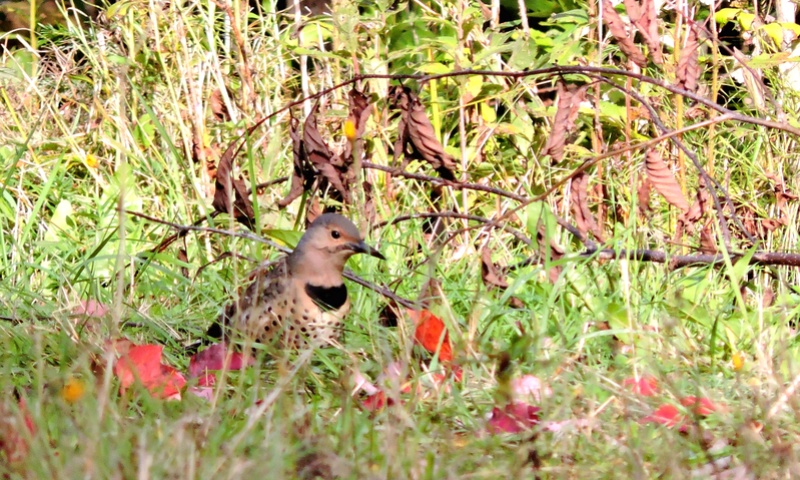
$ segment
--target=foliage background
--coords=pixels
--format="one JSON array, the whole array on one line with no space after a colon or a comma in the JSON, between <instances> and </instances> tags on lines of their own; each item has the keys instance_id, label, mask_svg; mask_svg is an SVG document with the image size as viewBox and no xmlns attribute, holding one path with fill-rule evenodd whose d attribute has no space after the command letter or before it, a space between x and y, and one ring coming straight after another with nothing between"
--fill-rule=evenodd
<instances>
[{"instance_id":1,"label":"foliage background","mask_svg":"<svg viewBox=\"0 0 800 480\"><path fill-rule=\"evenodd\" d=\"M531 239L531 245L483 223L453 220L445 227L449 243L430 235L422 218L375 227L398 216L440 209L498 219L521 202L485 191L444 187L438 201L429 183L364 169L373 188L374 219L362 203L343 208L390 259L382 264L356 258L352 269L412 300L438 296L430 307L446 321L466 377L373 415L361 410L349 379L354 369L376 378L389 362L399 359L416 383L429 379L411 354L410 327L384 328L377 318L386 301L366 289L350 287L354 304L344 352L322 351L297 374L268 361L251 371L231 374L210 403L188 396L180 403L158 402L143 392L120 396L109 372L96 379L92 368L109 338L164 344L168 363L184 368L189 362L183 347L200 337L254 263L278 253L257 242L205 232L191 235L161 253L149 251L172 232L165 226L123 213L132 210L186 226L199 218L218 228L243 231L226 214L211 219L215 169L222 151L249 126L287 105L359 74L438 74L461 70L523 71L564 64L636 69L602 22L596 2L528 2L521 18L517 2L335 2L329 15L301 17L268 0L263 5L131 1L59 21L52 4L1 3L4 22L29 27L31 17L46 22L0 58L0 295L3 410L18 415L14 391L26 398L39 432L30 439L31 453L21 464L0 467L17 476L118 478L146 472L155 477L247 476L270 471L282 476L403 477L418 478L528 476L532 468L553 476L690 476L717 461L723 470L765 478L796 472L796 272L788 267L750 267L742 261L674 270L657 263L602 259L554 221L555 215L575 224L575 205L586 207L599 226L599 247L689 253L725 244L715 212L707 210L691 231L676 236L682 214L662 194L638 195L646 172L646 149L634 147L589 166L582 192L561 181L588 160L660 135L638 101L584 75L537 75L521 79L471 74L409 85L419 94L437 136L458 165L459 179L532 199L559 184L552 193L502 220ZM780 5L754 6L676 2L656 7L664 63L656 64L640 33L626 26L635 45L647 55L642 74L675 85L692 24L703 26L695 70L698 96L746 116L797 127L796 25ZM733 252L797 250L797 146L790 131L730 120L687 132L680 138L730 195L743 228L731 231ZM283 110L250 135L236 172L250 185L288 175L293 171L288 112ZM518 438L486 434L485 414L507 399L507 377L534 373L552 393L537 400L545 427ZM310 196L279 210L275 205L289 189L282 183L259 190L253 198L258 234L289 244L296 240ZM398 122L385 101L390 81L379 77L362 83L375 102L363 139L369 162L391 166ZM715 117L707 106L628 76L617 81L651 103L669 131ZM660 402L690 394L715 399L726 411L695 422L688 433L638 422ZM557 121L557 80L589 86L559 161L542 153L550 138L565 125ZM347 88L324 96L319 127L332 149L344 148ZM697 171L673 143L654 146L690 205L701 184ZM482 283L480 252L486 246L499 266L535 261L504 272L509 287L490 290ZM624 379L644 374L656 377L663 390L657 399L641 398L622 386ZM89 298L112 307L101 320L73 312ZM72 404L58 394L74 378L84 380L88 393ZM424 162L411 161L407 170L434 176ZM302 120L314 103L306 100L292 109ZM266 397L270 405L256 416L247 408ZM497 371L497 358L509 358L511 367ZM239 255L212 264L225 251ZM524 308L511 308L512 295Z\"/></svg>"}]
</instances>

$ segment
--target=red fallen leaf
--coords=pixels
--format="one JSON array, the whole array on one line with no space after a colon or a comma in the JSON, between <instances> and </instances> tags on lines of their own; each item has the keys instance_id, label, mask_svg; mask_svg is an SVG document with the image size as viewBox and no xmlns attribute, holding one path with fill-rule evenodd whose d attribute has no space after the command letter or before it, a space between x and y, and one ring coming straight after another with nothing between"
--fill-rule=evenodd
<instances>
[{"instance_id":1,"label":"red fallen leaf","mask_svg":"<svg viewBox=\"0 0 800 480\"><path fill-rule=\"evenodd\" d=\"M199 378L197 385L201 387L211 387L215 385L216 381L216 375L213 373L207 373Z\"/></svg>"},{"instance_id":2,"label":"red fallen leaf","mask_svg":"<svg viewBox=\"0 0 800 480\"><path fill-rule=\"evenodd\" d=\"M192 356L190 360L189 373L189 377L197 377L206 372L225 369L230 370L240 370L252 364L253 358L246 358L241 352L228 352L225 343L217 343L202 351Z\"/></svg>"},{"instance_id":3,"label":"red fallen leaf","mask_svg":"<svg viewBox=\"0 0 800 480\"><path fill-rule=\"evenodd\" d=\"M366 410L372 412L381 411L386 405L390 406L395 404L395 400L391 397L387 397L383 390L376 393L365 398L362 402L362 407Z\"/></svg>"},{"instance_id":4,"label":"red fallen leaf","mask_svg":"<svg viewBox=\"0 0 800 480\"><path fill-rule=\"evenodd\" d=\"M138 380L149 392L159 398L166 399L180 399L180 391L187 382L181 373L171 366L161 364L163 346L157 345L141 345L139 346L131 346L126 354L119 358L114 367L114 372L120 381L120 387L122 394Z\"/></svg>"},{"instance_id":5,"label":"red fallen leaf","mask_svg":"<svg viewBox=\"0 0 800 480\"><path fill-rule=\"evenodd\" d=\"M196 386L190 387L188 390L191 394L209 401L213 400L214 391L213 387L216 382L216 375L213 373L206 373L199 378Z\"/></svg>"},{"instance_id":6,"label":"red fallen leaf","mask_svg":"<svg viewBox=\"0 0 800 480\"><path fill-rule=\"evenodd\" d=\"M21 462L27 457L30 449L29 438L36 434L36 428L24 398L20 398L18 402L19 415L16 415L9 410L7 405L0 405L0 453L7 465L12 466ZM24 423L24 428L28 430L28 434L24 433L20 420Z\"/></svg>"},{"instance_id":7,"label":"red fallen leaf","mask_svg":"<svg viewBox=\"0 0 800 480\"><path fill-rule=\"evenodd\" d=\"M423 310L417 311L408 309L407 311L410 318L414 320L416 327L414 336L416 342L428 351L434 353L439 349L439 360L443 362L449 362L453 360L452 346L449 339L449 335L443 322L437 317L427 310Z\"/></svg>"},{"instance_id":8,"label":"red fallen leaf","mask_svg":"<svg viewBox=\"0 0 800 480\"><path fill-rule=\"evenodd\" d=\"M462 381L463 377L463 370L460 366L456 365L455 364L452 368L452 372L454 379L458 382Z\"/></svg>"},{"instance_id":9,"label":"red fallen leaf","mask_svg":"<svg viewBox=\"0 0 800 480\"><path fill-rule=\"evenodd\" d=\"M715 404L709 399L704 397L700 398L693 396L687 396L679 400L684 407L693 408L694 413L701 416L707 416L715 412L720 410L720 407Z\"/></svg>"},{"instance_id":10,"label":"red fallen leaf","mask_svg":"<svg viewBox=\"0 0 800 480\"><path fill-rule=\"evenodd\" d=\"M655 423L665 425L669 427L674 427L683 421L684 417L680 412L676 406L669 404L662 404L656 411L642 419L641 423Z\"/></svg>"},{"instance_id":11,"label":"red fallen leaf","mask_svg":"<svg viewBox=\"0 0 800 480\"><path fill-rule=\"evenodd\" d=\"M510 388L515 398L526 397L531 397L537 401L540 401L543 396L548 396L552 395L552 390L547 386L538 378L529 374L510 380Z\"/></svg>"},{"instance_id":12,"label":"red fallen leaf","mask_svg":"<svg viewBox=\"0 0 800 480\"><path fill-rule=\"evenodd\" d=\"M81 300L81 302L72 309L72 314L77 315L82 315L94 318L102 318L109 312L109 308L103 303L93 299Z\"/></svg>"},{"instance_id":13,"label":"red fallen leaf","mask_svg":"<svg viewBox=\"0 0 800 480\"><path fill-rule=\"evenodd\" d=\"M657 380L653 377L646 376L638 379L634 378L628 378L623 381L623 386L630 387L631 391L635 394L647 397L653 396L659 393L659 390Z\"/></svg>"},{"instance_id":14,"label":"red fallen leaf","mask_svg":"<svg viewBox=\"0 0 800 480\"><path fill-rule=\"evenodd\" d=\"M539 423L539 414L540 408L519 402L515 402L507 405L502 409L494 407L488 421L487 428L490 433L519 433L527 430L533 427Z\"/></svg>"}]
</instances>

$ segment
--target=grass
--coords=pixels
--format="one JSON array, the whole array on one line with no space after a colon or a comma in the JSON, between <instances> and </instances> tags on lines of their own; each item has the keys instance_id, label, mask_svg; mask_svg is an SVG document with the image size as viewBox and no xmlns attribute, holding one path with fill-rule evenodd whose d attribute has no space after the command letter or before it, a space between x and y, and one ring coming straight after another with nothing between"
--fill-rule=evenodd
<instances>
[{"instance_id":1,"label":"grass","mask_svg":"<svg viewBox=\"0 0 800 480\"><path fill-rule=\"evenodd\" d=\"M481 282L480 248L488 244L499 265L514 265L537 252L501 230L471 229L440 249L425 236L421 219L370 231L369 238L389 260L353 258L349 267L373 283L388 284L405 298L418 299L431 276L444 294L429 307L448 325L465 378L436 386L420 364L408 320L388 329L377 319L386 301L375 292L350 284L353 306L342 350L326 349L309 356L263 359L246 371L226 373L210 402L186 393L180 402L158 401L139 388L122 395L110 370L97 372L107 341L119 338L165 346L165 362L185 372L190 360L183 347L199 339L254 265L242 258L267 259L278 254L259 242L208 233L193 233L160 254L148 252L173 231L124 212L128 210L187 225L212 213L212 169L225 147L249 125L293 100L351 77L353 55L363 72L412 72L525 64L525 51L535 51L533 67L572 57L596 58L595 45L578 34L583 26L563 17L544 35L559 41L518 48L525 39L484 26L477 4L463 10L448 4L396 12L383 3L358 11L346 4L331 18L308 22L301 31L291 18L267 14L255 19L236 6L229 17L214 5L115 3L98 23L37 30L38 52L25 48L4 52L0 63L0 285L0 412L22 433L15 392L25 399L36 428L24 461L0 464L0 471L12 478L294 478L530 478L534 473L555 478L683 477L746 473L756 478L787 477L797 473L797 405L792 391L797 372L795 271L784 268L749 268L743 263L673 270L657 264L584 258L582 246L560 229L546 232L566 250L565 257L509 271L507 290L488 290ZM448 151L467 166L467 179L533 198L592 156L592 112L583 112L565 160L556 165L536 154L546 142L554 109L531 93L535 82L510 84L488 78L439 81L419 93ZM724 125L684 135L683 142L711 158L712 173L758 221L783 215L786 225L764 235L759 247L782 252L797 249L797 202L778 205L768 173L778 173L790 191L798 191L795 138L751 125ZM652 213L639 216L636 193L644 152L632 152L591 171L591 210L599 216L601 193L608 246L690 251L698 232L672 243L677 214L654 192ZM292 162L288 115L282 112L253 134L237 164L249 184L290 174ZM541 423L532 432L496 436L487 432L487 415L508 398L508 379L536 375L551 393L540 398L517 398L540 407ZM427 211L432 205L429 184L366 171L378 220ZM418 391L376 413L364 411L351 379L354 370L375 379L393 362L399 362ZM289 187L281 183L253 197L262 234L302 227L302 199L280 212L275 205ZM380 98L388 83L378 79L368 84L379 100L366 131L372 162L389 165L397 127ZM708 417L690 416L687 431L641 421L663 403L677 404L688 395L708 398L723 408ZM468 213L492 218L518 205L512 200L480 192L444 189L444 203ZM594 139L606 149L624 133L624 101L612 92L598 114L605 135ZM346 91L333 92L319 118L328 143L343 146L341 124L347 114ZM656 377L660 391L654 398L635 394L623 381L643 375ZM571 220L568 186L548 197L546 209ZM227 91L230 120L215 119L208 99L217 88ZM85 318L72 310L89 298L111 307L103 318ZM534 239L533 209L523 209L508 223ZM65 401L63 387L77 378L87 391L75 401ZM217 229L244 230L224 214L210 221ZM788 113L797 100L791 88L777 89ZM669 118L675 105L643 87ZM699 182L691 169L685 187L689 198ZM358 223L367 219L358 206L344 209ZM237 34L247 48L248 70L237 46ZM429 174L428 166L413 161L409 169ZM509 307L510 296L519 297L525 308ZM241 255L212 264L225 251ZM735 95L745 95L745 87L730 83ZM503 356L511 362L508 370L497 369ZM311 103L294 109L300 119ZM449 233L467 224L453 221ZM749 248L739 235L736 248Z\"/></svg>"}]
</instances>

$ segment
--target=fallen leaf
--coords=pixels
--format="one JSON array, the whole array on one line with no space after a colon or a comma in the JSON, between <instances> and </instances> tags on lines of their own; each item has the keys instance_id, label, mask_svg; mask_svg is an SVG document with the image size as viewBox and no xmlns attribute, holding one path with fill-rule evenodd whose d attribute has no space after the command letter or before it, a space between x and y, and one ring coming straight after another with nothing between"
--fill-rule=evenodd
<instances>
[{"instance_id":1,"label":"fallen leaf","mask_svg":"<svg viewBox=\"0 0 800 480\"><path fill-rule=\"evenodd\" d=\"M481 250L482 278L484 285L491 289L495 287L505 289L509 286L504 277L504 276L492 261L491 256L491 250L485 245Z\"/></svg>"},{"instance_id":2,"label":"fallen leaf","mask_svg":"<svg viewBox=\"0 0 800 480\"><path fill-rule=\"evenodd\" d=\"M194 355L190 358L189 373L189 377L199 377L209 371L223 370L225 369L233 371L241 370L253 364L254 359L251 357L245 357L241 352L228 351L225 343L217 343Z\"/></svg>"},{"instance_id":3,"label":"fallen leaf","mask_svg":"<svg viewBox=\"0 0 800 480\"><path fill-rule=\"evenodd\" d=\"M633 378L628 378L623 381L623 386L631 388L632 393L646 397L654 396L659 393L658 382L654 377L644 376L645 377Z\"/></svg>"},{"instance_id":4,"label":"fallen leaf","mask_svg":"<svg viewBox=\"0 0 800 480\"><path fill-rule=\"evenodd\" d=\"M351 380L353 384L353 390L350 395L354 395L359 392L363 391L369 396L375 395L381 390L375 385L362 373L358 370L354 370L351 375Z\"/></svg>"},{"instance_id":5,"label":"fallen leaf","mask_svg":"<svg viewBox=\"0 0 800 480\"><path fill-rule=\"evenodd\" d=\"M127 353L119 358L114 367L114 372L120 382L120 389L123 394L138 381L155 397L165 399L181 399L180 392L186 383L185 377L173 367L161 364L163 347L159 345L136 345L130 347Z\"/></svg>"},{"instance_id":6,"label":"fallen leaf","mask_svg":"<svg viewBox=\"0 0 800 480\"><path fill-rule=\"evenodd\" d=\"M510 385L511 392L516 398L523 397L530 397L539 402L543 396L548 396L552 395L552 390L548 387L537 377L528 374L511 380Z\"/></svg>"},{"instance_id":7,"label":"fallen leaf","mask_svg":"<svg viewBox=\"0 0 800 480\"><path fill-rule=\"evenodd\" d=\"M665 425L669 427L674 427L683 421L684 417L676 406L669 404L662 404L656 411L642 419L642 423L655 423Z\"/></svg>"},{"instance_id":8,"label":"fallen leaf","mask_svg":"<svg viewBox=\"0 0 800 480\"><path fill-rule=\"evenodd\" d=\"M416 342L431 353L439 352L439 360L442 362L451 362L453 359L452 347L449 339L449 335L442 320L437 317L427 310L420 311L408 309L407 313L414 321L416 325L414 337Z\"/></svg>"},{"instance_id":9,"label":"fallen leaf","mask_svg":"<svg viewBox=\"0 0 800 480\"><path fill-rule=\"evenodd\" d=\"M79 304L72 308L72 314L77 315L82 315L94 318L102 318L109 312L109 308L103 303L93 299L81 300Z\"/></svg>"},{"instance_id":10,"label":"fallen leaf","mask_svg":"<svg viewBox=\"0 0 800 480\"><path fill-rule=\"evenodd\" d=\"M540 408L519 402L515 402L507 405L502 409L498 407L494 407L487 424L488 431L495 434L502 433L519 433L530 429L539 423L539 414Z\"/></svg>"},{"instance_id":11,"label":"fallen leaf","mask_svg":"<svg viewBox=\"0 0 800 480\"><path fill-rule=\"evenodd\" d=\"M375 412L381 410L387 406L391 406L395 404L395 402L393 398L387 396L382 390L376 393L367 397L363 400L361 404L364 409L371 412Z\"/></svg>"},{"instance_id":12,"label":"fallen leaf","mask_svg":"<svg viewBox=\"0 0 800 480\"><path fill-rule=\"evenodd\" d=\"M713 413L721 410L721 406L714 404L710 399L703 397L687 396L679 400L684 407L691 408L696 415L705 416L711 415Z\"/></svg>"},{"instance_id":13,"label":"fallen leaf","mask_svg":"<svg viewBox=\"0 0 800 480\"><path fill-rule=\"evenodd\" d=\"M0 407L0 453L4 466L16 467L27 458L30 450L30 438L34 436L37 430L24 398L19 398L16 410L4 400Z\"/></svg>"}]
</instances>

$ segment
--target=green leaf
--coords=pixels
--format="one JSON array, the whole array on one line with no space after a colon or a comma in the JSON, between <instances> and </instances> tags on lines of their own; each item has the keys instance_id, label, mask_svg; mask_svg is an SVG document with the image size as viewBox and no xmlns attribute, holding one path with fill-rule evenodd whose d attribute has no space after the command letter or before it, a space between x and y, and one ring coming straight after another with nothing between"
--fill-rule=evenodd
<instances>
[{"instance_id":1,"label":"green leaf","mask_svg":"<svg viewBox=\"0 0 800 480\"><path fill-rule=\"evenodd\" d=\"M783 42L784 30L780 23L771 23L762 26L759 30L764 31L768 37L770 37L777 46L780 46Z\"/></svg>"},{"instance_id":2,"label":"green leaf","mask_svg":"<svg viewBox=\"0 0 800 480\"><path fill-rule=\"evenodd\" d=\"M753 57L747 61L747 66L754 68L768 68L773 67L787 63L796 63L800 62L800 57L792 57L792 52L788 51L783 51L772 54L766 53Z\"/></svg>"},{"instance_id":3,"label":"green leaf","mask_svg":"<svg viewBox=\"0 0 800 480\"><path fill-rule=\"evenodd\" d=\"M68 229L67 220L72 214L74 210L70 201L66 200L61 200L57 206L51 218L48 230L45 234L45 241L55 242L58 241L60 232L65 231Z\"/></svg>"},{"instance_id":4,"label":"green leaf","mask_svg":"<svg viewBox=\"0 0 800 480\"><path fill-rule=\"evenodd\" d=\"M435 75L448 73L452 71L452 67L449 67L439 62L437 62L424 64L419 66L418 70L422 73Z\"/></svg>"},{"instance_id":5,"label":"green leaf","mask_svg":"<svg viewBox=\"0 0 800 480\"><path fill-rule=\"evenodd\" d=\"M716 12L715 16L715 20L718 25L722 26L734 20L741 11L742 13L742 9L736 8L724 8Z\"/></svg>"},{"instance_id":6,"label":"green leaf","mask_svg":"<svg viewBox=\"0 0 800 480\"><path fill-rule=\"evenodd\" d=\"M293 248L296 246L302 236L302 232L294 230L268 229L262 232L268 237L279 242L288 247Z\"/></svg>"},{"instance_id":7,"label":"green leaf","mask_svg":"<svg viewBox=\"0 0 800 480\"><path fill-rule=\"evenodd\" d=\"M741 28L745 31L750 31L753 23L756 17L755 15L747 12L742 12L737 18Z\"/></svg>"},{"instance_id":8,"label":"green leaf","mask_svg":"<svg viewBox=\"0 0 800 480\"><path fill-rule=\"evenodd\" d=\"M539 228L542 226L545 240L556 237L556 230L557 222L555 217L550 208L549 204L543 201L538 201L529 205L527 209L527 218L526 227L530 237L537 243Z\"/></svg>"},{"instance_id":9,"label":"green leaf","mask_svg":"<svg viewBox=\"0 0 800 480\"><path fill-rule=\"evenodd\" d=\"M753 247L744 255L736 261L730 274L731 280L735 285L739 284L744 277L747 272L750 268L750 261L755 252L755 247Z\"/></svg>"}]
</instances>

